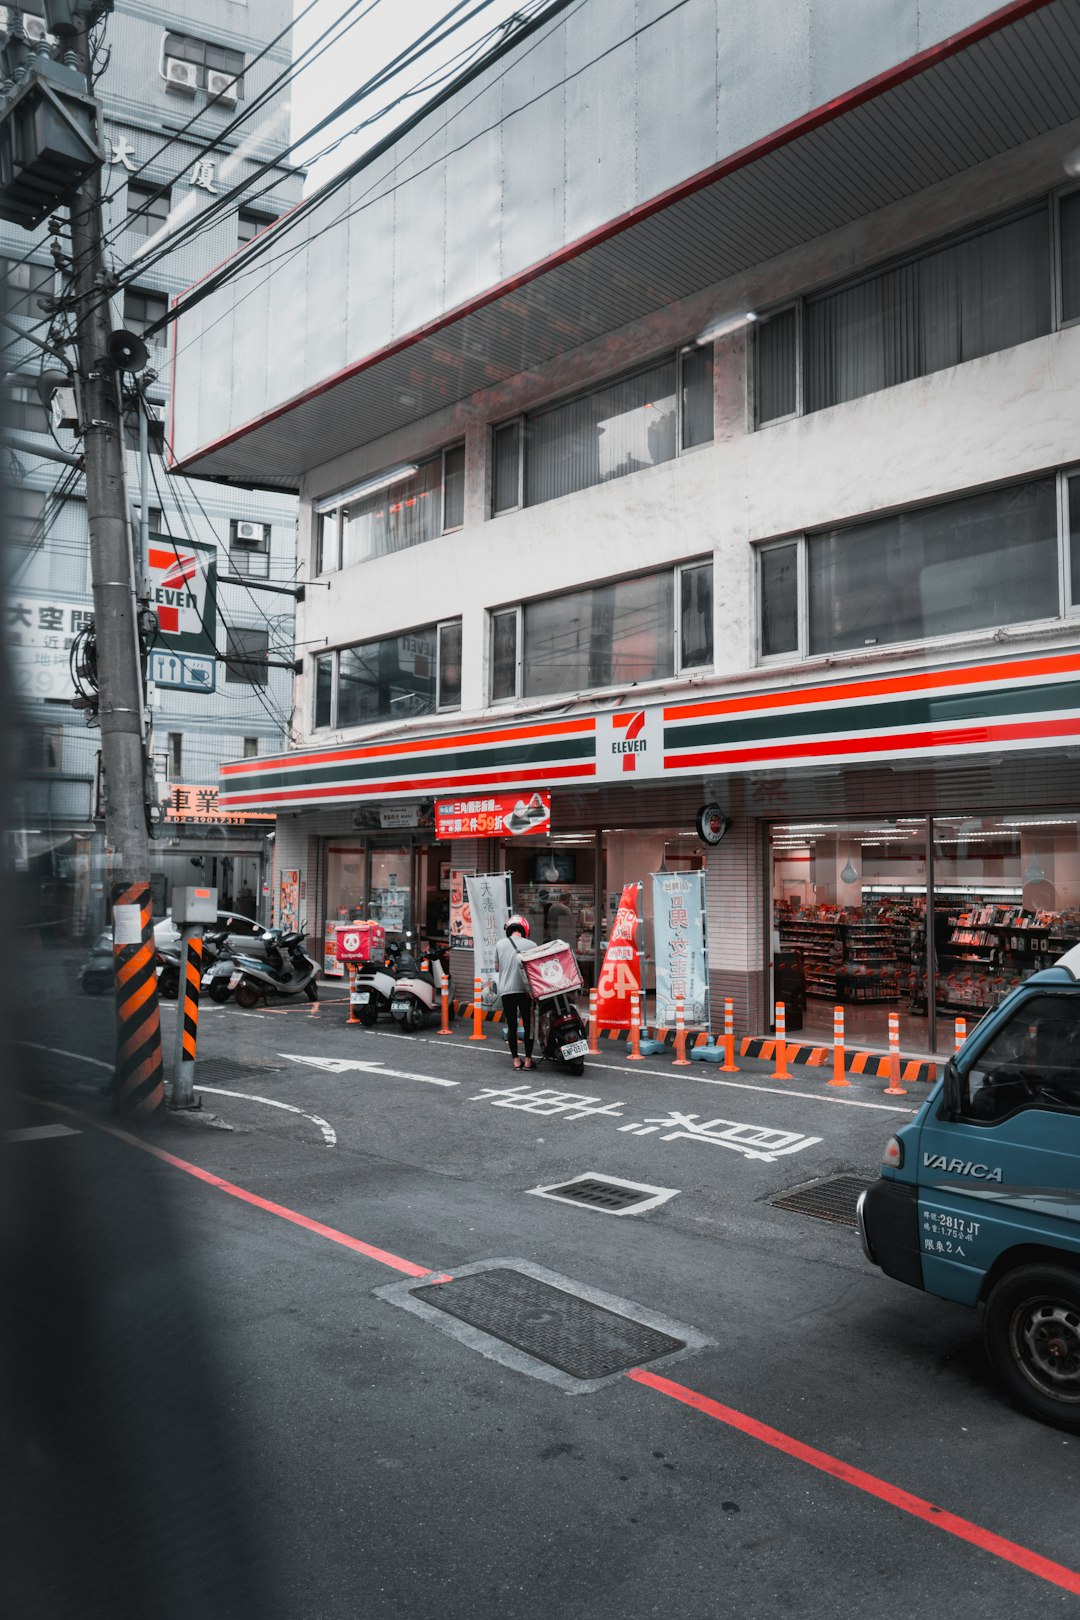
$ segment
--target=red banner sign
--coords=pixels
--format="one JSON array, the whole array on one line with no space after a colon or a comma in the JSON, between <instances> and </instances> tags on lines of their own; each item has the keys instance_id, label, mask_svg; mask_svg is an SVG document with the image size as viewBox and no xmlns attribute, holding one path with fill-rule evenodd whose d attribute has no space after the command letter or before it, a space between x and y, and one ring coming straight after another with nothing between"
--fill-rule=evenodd
<instances>
[{"instance_id":1,"label":"red banner sign","mask_svg":"<svg viewBox=\"0 0 1080 1620\"><path fill-rule=\"evenodd\" d=\"M439 841L464 837L518 835L550 832L551 793L534 792L530 795L500 795L437 801L435 808L436 837Z\"/></svg>"},{"instance_id":2,"label":"red banner sign","mask_svg":"<svg viewBox=\"0 0 1080 1620\"><path fill-rule=\"evenodd\" d=\"M638 884L625 885L610 935L597 985L598 1021L601 1027L630 1028L632 999L641 989L641 957L637 946L638 910Z\"/></svg>"}]
</instances>

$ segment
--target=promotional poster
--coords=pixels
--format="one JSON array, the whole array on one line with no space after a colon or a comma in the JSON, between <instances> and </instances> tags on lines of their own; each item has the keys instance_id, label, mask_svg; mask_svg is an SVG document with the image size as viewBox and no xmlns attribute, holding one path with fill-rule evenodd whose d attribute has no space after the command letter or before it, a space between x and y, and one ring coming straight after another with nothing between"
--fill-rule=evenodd
<instances>
[{"instance_id":1,"label":"promotional poster","mask_svg":"<svg viewBox=\"0 0 1080 1620\"><path fill-rule=\"evenodd\" d=\"M506 872L492 875L465 876L475 955L474 973L480 976L483 982L481 997L484 1007L495 1006L495 948L504 931L510 912L510 876Z\"/></svg>"},{"instance_id":2,"label":"promotional poster","mask_svg":"<svg viewBox=\"0 0 1080 1620\"><path fill-rule=\"evenodd\" d=\"M630 1029L632 1000L642 987L641 955L638 942L639 914L639 884L631 883L624 887L597 983L598 1021L601 1026Z\"/></svg>"},{"instance_id":3,"label":"promotional poster","mask_svg":"<svg viewBox=\"0 0 1080 1620\"><path fill-rule=\"evenodd\" d=\"M676 1019L675 997L681 994L684 999L685 1027L708 1026L708 984L705 929L705 874L701 872L665 872L651 875L653 904L656 987L656 1022L659 1027L674 1027Z\"/></svg>"}]
</instances>

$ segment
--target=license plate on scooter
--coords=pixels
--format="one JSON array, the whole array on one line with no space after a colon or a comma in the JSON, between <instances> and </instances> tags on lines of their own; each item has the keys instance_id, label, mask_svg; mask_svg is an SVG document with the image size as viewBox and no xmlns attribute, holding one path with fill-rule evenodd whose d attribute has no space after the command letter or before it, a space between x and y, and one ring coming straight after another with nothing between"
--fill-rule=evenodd
<instances>
[{"instance_id":1,"label":"license plate on scooter","mask_svg":"<svg viewBox=\"0 0 1080 1620\"><path fill-rule=\"evenodd\" d=\"M561 1054L564 1059L570 1060L587 1055L588 1051L588 1040L579 1040L579 1041L564 1045L560 1048Z\"/></svg>"},{"instance_id":2,"label":"license plate on scooter","mask_svg":"<svg viewBox=\"0 0 1080 1620\"><path fill-rule=\"evenodd\" d=\"M363 1006L367 1006L370 1001L370 992L364 991L353 994L350 999L352 1005Z\"/></svg>"},{"instance_id":3,"label":"license plate on scooter","mask_svg":"<svg viewBox=\"0 0 1080 1620\"><path fill-rule=\"evenodd\" d=\"M391 1004L391 1013L395 1015L408 1013L410 1009L410 1003L406 1000L394 1000Z\"/></svg>"},{"instance_id":4,"label":"license plate on scooter","mask_svg":"<svg viewBox=\"0 0 1080 1620\"><path fill-rule=\"evenodd\" d=\"M242 981L242 974L234 972L229 979L229 989L235 989Z\"/></svg>"}]
</instances>

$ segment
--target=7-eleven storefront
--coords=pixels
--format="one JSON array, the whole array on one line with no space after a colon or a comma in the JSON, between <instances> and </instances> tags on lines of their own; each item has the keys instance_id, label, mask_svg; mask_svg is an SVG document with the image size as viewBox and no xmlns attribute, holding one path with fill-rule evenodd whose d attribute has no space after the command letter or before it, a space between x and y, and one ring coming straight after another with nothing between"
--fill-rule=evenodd
<instances>
[{"instance_id":1,"label":"7-eleven storefront","mask_svg":"<svg viewBox=\"0 0 1080 1620\"><path fill-rule=\"evenodd\" d=\"M846 1007L851 1040L882 1047L890 1009L900 1012L905 1050L949 1050L955 1017L977 1018L1016 982L1080 940L1080 652L1069 650L780 685L767 679L668 703L531 715L296 752L226 765L221 774L221 806L276 811L275 915L305 920L318 942L337 921L370 915L451 943L455 984L472 985L473 962L457 901L456 873L511 871L515 907L529 914L535 938L557 934L572 941L588 977L599 965L623 884L643 882L646 960L652 956L648 874L661 870L705 870L710 988L715 1028L725 996L733 998L739 1031L764 1033L775 993L789 1002L789 1024L810 1039L830 1037L834 1003ZM516 805L550 793L551 819L511 831L500 800ZM717 805L731 824L718 844L701 837L699 813Z\"/></svg>"}]
</instances>

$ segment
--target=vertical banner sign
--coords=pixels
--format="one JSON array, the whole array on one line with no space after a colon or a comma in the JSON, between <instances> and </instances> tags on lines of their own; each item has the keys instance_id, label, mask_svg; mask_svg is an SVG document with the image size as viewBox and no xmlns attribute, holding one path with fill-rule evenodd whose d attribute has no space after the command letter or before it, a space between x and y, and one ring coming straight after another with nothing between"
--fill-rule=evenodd
<instances>
[{"instance_id":1,"label":"vertical banner sign","mask_svg":"<svg viewBox=\"0 0 1080 1620\"><path fill-rule=\"evenodd\" d=\"M705 874L701 872L665 872L652 874L656 976L656 1022L661 1028L675 1025L675 996L683 995L686 1027L708 1026L708 981L705 930Z\"/></svg>"},{"instance_id":2,"label":"vertical banner sign","mask_svg":"<svg viewBox=\"0 0 1080 1620\"><path fill-rule=\"evenodd\" d=\"M286 930L295 930L298 926L299 882L299 870L289 869L281 873L279 892L278 917L278 926Z\"/></svg>"},{"instance_id":3,"label":"vertical banner sign","mask_svg":"<svg viewBox=\"0 0 1080 1620\"><path fill-rule=\"evenodd\" d=\"M638 883L625 885L610 935L598 981L598 1022L602 1027L630 1028L632 1000L642 988L641 961L637 940L639 922L638 907Z\"/></svg>"},{"instance_id":4,"label":"vertical banner sign","mask_svg":"<svg viewBox=\"0 0 1080 1620\"><path fill-rule=\"evenodd\" d=\"M474 975L480 976L483 982L481 999L484 1007L494 1007L496 998L495 950L510 915L510 877L508 872L490 875L465 876L474 945Z\"/></svg>"},{"instance_id":5,"label":"vertical banner sign","mask_svg":"<svg viewBox=\"0 0 1080 1620\"><path fill-rule=\"evenodd\" d=\"M216 656L216 545L151 535L148 551L148 567L150 587L150 604L157 616L160 630L156 645L164 652L201 654L212 659Z\"/></svg>"}]
</instances>

